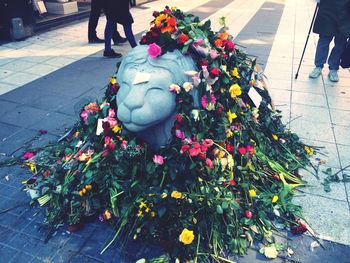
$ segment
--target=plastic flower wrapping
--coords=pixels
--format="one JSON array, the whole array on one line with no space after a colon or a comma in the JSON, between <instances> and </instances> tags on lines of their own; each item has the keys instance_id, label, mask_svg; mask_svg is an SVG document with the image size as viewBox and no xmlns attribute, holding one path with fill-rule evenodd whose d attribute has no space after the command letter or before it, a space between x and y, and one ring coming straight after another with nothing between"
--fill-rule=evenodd
<instances>
[{"instance_id":1,"label":"plastic flower wrapping","mask_svg":"<svg viewBox=\"0 0 350 263\"><path fill-rule=\"evenodd\" d=\"M204 262L225 260L229 262L230 255L243 254L255 239L268 246L271 242L271 231L290 226L295 233L305 232L307 228L300 230L302 217L300 207L292 203L293 189L304 184L297 171L307 166L314 149L302 143L297 135L288 130L282 122L280 113L273 105L267 90L263 86L261 75L256 69L256 61L237 48L222 19L222 27L217 33L211 30L210 21L201 22L199 18L175 8L165 8L162 12L154 12L150 30L141 38L140 45L148 45L147 52L155 61L164 54L176 49L195 60L197 71L185 72L191 80L184 83L173 83L168 90L176 94L176 115L173 121L172 136L168 144L155 150L123 126L116 116L118 111L116 97L119 87L116 75L111 77L103 100L87 103L80 113L80 122L56 144L44 148L29 160L35 163L36 190L40 193L37 199L45 212L46 222L51 228L51 232L63 223L70 225L79 224L88 216L95 215L102 221L109 221L116 230L115 236L107 242L106 249L117 239L122 245L136 239L148 244L160 245L172 260Z\"/></svg>"}]
</instances>

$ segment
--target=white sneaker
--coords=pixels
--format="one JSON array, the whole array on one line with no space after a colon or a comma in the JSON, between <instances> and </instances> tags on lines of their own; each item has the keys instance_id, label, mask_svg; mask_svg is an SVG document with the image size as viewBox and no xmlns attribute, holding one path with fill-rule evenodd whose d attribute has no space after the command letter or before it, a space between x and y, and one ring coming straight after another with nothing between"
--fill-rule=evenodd
<instances>
[{"instance_id":1,"label":"white sneaker","mask_svg":"<svg viewBox=\"0 0 350 263\"><path fill-rule=\"evenodd\" d=\"M318 67L315 67L312 71L311 73L310 71L309 78L310 78L314 79L320 76L322 72L322 68Z\"/></svg>"},{"instance_id":2,"label":"white sneaker","mask_svg":"<svg viewBox=\"0 0 350 263\"><path fill-rule=\"evenodd\" d=\"M328 76L330 81L334 82L338 82L339 80L339 79L338 75L337 70L331 70L330 69L329 74Z\"/></svg>"}]
</instances>

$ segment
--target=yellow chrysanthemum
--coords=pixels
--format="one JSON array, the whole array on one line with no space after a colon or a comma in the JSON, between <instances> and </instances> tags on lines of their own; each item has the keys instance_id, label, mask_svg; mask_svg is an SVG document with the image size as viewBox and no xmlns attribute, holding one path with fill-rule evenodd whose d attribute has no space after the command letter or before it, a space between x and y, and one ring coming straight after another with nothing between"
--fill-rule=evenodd
<instances>
[{"instance_id":1,"label":"yellow chrysanthemum","mask_svg":"<svg viewBox=\"0 0 350 263\"><path fill-rule=\"evenodd\" d=\"M237 117L236 113L232 112L229 110L227 113L227 117L229 121L230 125L231 124L233 120L237 118Z\"/></svg>"},{"instance_id":2,"label":"yellow chrysanthemum","mask_svg":"<svg viewBox=\"0 0 350 263\"><path fill-rule=\"evenodd\" d=\"M278 140L278 136L274 134L272 134L272 138L277 141Z\"/></svg>"},{"instance_id":3,"label":"yellow chrysanthemum","mask_svg":"<svg viewBox=\"0 0 350 263\"><path fill-rule=\"evenodd\" d=\"M121 131L123 129L118 125L116 125L112 127L112 131L115 133L117 133Z\"/></svg>"},{"instance_id":4,"label":"yellow chrysanthemum","mask_svg":"<svg viewBox=\"0 0 350 263\"><path fill-rule=\"evenodd\" d=\"M276 195L274 195L272 199L272 203L276 203L278 201L279 197Z\"/></svg>"},{"instance_id":5,"label":"yellow chrysanthemum","mask_svg":"<svg viewBox=\"0 0 350 263\"><path fill-rule=\"evenodd\" d=\"M241 87L237 84L233 84L229 89L230 94L232 98L236 98L238 96L242 94L242 92Z\"/></svg>"},{"instance_id":6,"label":"yellow chrysanthemum","mask_svg":"<svg viewBox=\"0 0 350 263\"><path fill-rule=\"evenodd\" d=\"M183 198L182 197L182 193L177 191L173 191L171 194L171 197L177 199Z\"/></svg>"},{"instance_id":7,"label":"yellow chrysanthemum","mask_svg":"<svg viewBox=\"0 0 350 263\"><path fill-rule=\"evenodd\" d=\"M239 74L238 69L236 66L234 69L229 72L232 74L230 75L239 79L240 78Z\"/></svg>"},{"instance_id":8,"label":"yellow chrysanthemum","mask_svg":"<svg viewBox=\"0 0 350 263\"><path fill-rule=\"evenodd\" d=\"M249 192L249 196L251 197L255 197L257 194L255 189L250 189Z\"/></svg>"},{"instance_id":9,"label":"yellow chrysanthemum","mask_svg":"<svg viewBox=\"0 0 350 263\"><path fill-rule=\"evenodd\" d=\"M162 23L162 22L168 18L168 15L166 14L160 14L155 20L155 24L158 28Z\"/></svg>"},{"instance_id":10,"label":"yellow chrysanthemum","mask_svg":"<svg viewBox=\"0 0 350 263\"><path fill-rule=\"evenodd\" d=\"M314 149L311 147L305 146L304 148L306 152L309 156L312 156L314 153Z\"/></svg>"},{"instance_id":11,"label":"yellow chrysanthemum","mask_svg":"<svg viewBox=\"0 0 350 263\"><path fill-rule=\"evenodd\" d=\"M194 239L194 232L190 230L189 230L186 228L185 227L179 237L179 241L186 245L188 245L192 243Z\"/></svg>"}]
</instances>

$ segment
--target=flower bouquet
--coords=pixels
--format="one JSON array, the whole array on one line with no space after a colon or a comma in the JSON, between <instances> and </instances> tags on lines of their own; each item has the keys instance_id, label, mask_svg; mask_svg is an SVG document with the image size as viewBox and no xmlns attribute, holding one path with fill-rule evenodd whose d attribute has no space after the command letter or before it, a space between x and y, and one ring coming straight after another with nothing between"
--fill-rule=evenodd
<instances>
[{"instance_id":1,"label":"flower bouquet","mask_svg":"<svg viewBox=\"0 0 350 263\"><path fill-rule=\"evenodd\" d=\"M236 47L232 37L227 31L224 19L221 19L222 28L217 33L211 30L209 21L202 23L199 18L175 8L166 7L162 12L154 12L150 30L142 37L140 43L147 46L148 54L154 63L166 53L178 50L193 60L197 69L184 72L190 80L183 83L173 83L165 88L176 97L176 113L172 121L171 137L168 142L160 147L153 147L134 133L129 131L117 117L118 109L116 97L121 87L115 75L110 78L103 101L97 101L86 104L80 114L81 121L55 145L47 147L32 158L36 165L36 188L41 194L37 200L45 209L47 223L54 227L64 223L70 225L84 222L84 217L98 212L100 220L112 222L116 229L115 235L102 252L115 240L125 244L132 239L162 246L172 260L202 262L219 261L230 262L229 256L235 254L243 255L254 240L261 240L269 254L278 255L270 234L282 225L291 227L297 234L307 230L301 220L300 207L292 203L293 189L305 183L298 175L298 169L305 168L309 163L309 156L313 154L313 148L303 144L297 135L286 129L281 120L280 112L271 105L271 98L261 83L261 76L255 69L256 62Z\"/></svg>"}]
</instances>

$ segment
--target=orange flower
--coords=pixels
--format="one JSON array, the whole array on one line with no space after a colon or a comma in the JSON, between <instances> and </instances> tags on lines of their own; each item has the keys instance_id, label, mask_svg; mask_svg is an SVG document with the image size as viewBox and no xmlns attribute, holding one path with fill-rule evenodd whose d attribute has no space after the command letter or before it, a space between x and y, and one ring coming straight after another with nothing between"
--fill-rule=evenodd
<instances>
[{"instance_id":1,"label":"orange flower","mask_svg":"<svg viewBox=\"0 0 350 263\"><path fill-rule=\"evenodd\" d=\"M219 36L221 40L227 40L228 38L228 33L226 32L222 32L224 33L220 33Z\"/></svg>"},{"instance_id":2,"label":"orange flower","mask_svg":"<svg viewBox=\"0 0 350 263\"><path fill-rule=\"evenodd\" d=\"M214 42L216 47L222 47L223 43L221 39L216 39Z\"/></svg>"},{"instance_id":3,"label":"orange flower","mask_svg":"<svg viewBox=\"0 0 350 263\"><path fill-rule=\"evenodd\" d=\"M161 25L164 21L165 20L169 17L168 16L167 14L160 14L155 20L155 25L158 27L162 26Z\"/></svg>"},{"instance_id":4,"label":"orange flower","mask_svg":"<svg viewBox=\"0 0 350 263\"><path fill-rule=\"evenodd\" d=\"M162 34L163 33L167 32L171 33L174 32L174 27L170 26L167 26L161 29Z\"/></svg>"}]
</instances>

